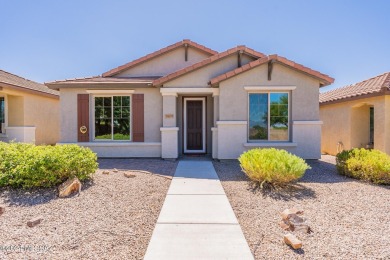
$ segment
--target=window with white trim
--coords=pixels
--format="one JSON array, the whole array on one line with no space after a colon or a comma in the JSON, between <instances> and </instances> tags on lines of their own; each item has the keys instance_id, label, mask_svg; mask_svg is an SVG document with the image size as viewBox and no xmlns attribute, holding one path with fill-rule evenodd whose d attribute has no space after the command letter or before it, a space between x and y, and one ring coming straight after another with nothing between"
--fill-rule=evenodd
<instances>
[{"instance_id":1,"label":"window with white trim","mask_svg":"<svg viewBox=\"0 0 390 260\"><path fill-rule=\"evenodd\" d=\"M131 96L95 96L94 99L94 140L122 140L131 141Z\"/></svg>"},{"instance_id":2,"label":"window with white trim","mask_svg":"<svg viewBox=\"0 0 390 260\"><path fill-rule=\"evenodd\" d=\"M250 141L289 141L289 92L269 92L267 93L249 93L249 106L248 139Z\"/></svg>"}]
</instances>

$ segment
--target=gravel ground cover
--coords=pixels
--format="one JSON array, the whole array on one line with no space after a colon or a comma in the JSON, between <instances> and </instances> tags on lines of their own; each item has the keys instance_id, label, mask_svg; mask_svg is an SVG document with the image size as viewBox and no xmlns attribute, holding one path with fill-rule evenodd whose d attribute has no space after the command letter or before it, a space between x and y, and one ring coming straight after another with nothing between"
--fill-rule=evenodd
<instances>
[{"instance_id":1,"label":"gravel ground cover","mask_svg":"<svg viewBox=\"0 0 390 260\"><path fill-rule=\"evenodd\" d=\"M307 161L313 169L307 171L305 175L296 186L285 192L262 192L252 185L241 170L238 161L228 161L214 162L214 165L251 249L255 259L390 259L390 187L373 185L338 175L335 166L335 158L331 156L323 156L321 160ZM284 244L283 237L287 232L279 228L280 212L289 207L296 207L304 210L304 216L314 232L310 234L294 232L303 242L303 248L295 251Z\"/></svg>"},{"instance_id":2,"label":"gravel ground cover","mask_svg":"<svg viewBox=\"0 0 390 260\"><path fill-rule=\"evenodd\" d=\"M146 159L101 159L99 169L91 182L84 184L81 194L65 199L58 198L56 189L42 189L31 191L27 191L4 189L0 191L0 204L6 204L6 212L0 216L0 259L143 259L171 180L160 175L173 176L177 163L169 161ZM27 221L41 215L44 219L40 225L31 228L26 225ZM136 177L132 178L124 177L123 171L134 171ZM111 171L109 175L102 174L102 170L116 168L120 171L115 173ZM154 174L149 174L145 170Z\"/></svg>"}]
</instances>

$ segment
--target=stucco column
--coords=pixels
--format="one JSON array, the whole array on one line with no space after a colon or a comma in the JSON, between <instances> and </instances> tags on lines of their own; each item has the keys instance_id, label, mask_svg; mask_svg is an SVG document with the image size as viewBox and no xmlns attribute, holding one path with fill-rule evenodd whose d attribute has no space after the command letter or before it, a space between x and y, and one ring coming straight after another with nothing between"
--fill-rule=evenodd
<instances>
[{"instance_id":1,"label":"stucco column","mask_svg":"<svg viewBox=\"0 0 390 260\"><path fill-rule=\"evenodd\" d=\"M213 109L214 113L214 126L216 126L216 122L219 121L219 93L217 94L213 94L213 98L214 100L213 105L214 105Z\"/></svg>"},{"instance_id":2,"label":"stucco column","mask_svg":"<svg viewBox=\"0 0 390 260\"><path fill-rule=\"evenodd\" d=\"M177 122L176 113L177 95L178 97L177 93L163 93L163 127L176 127Z\"/></svg>"},{"instance_id":3,"label":"stucco column","mask_svg":"<svg viewBox=\"0 0 390 260\"><path fill-rule=\"evenodd\" d=\"M162 93L163 99L163 127L160 128L161 134L161 140L162 158L167 159L174 159L178 158L178 132L179 128L177 126L177 115L176 111L177 97L177 93Z\"/></svg>"},{"instance_id":4,"label":"stucco column","mask_svg":"<svg viewBox=\"0 0 390 260\"><path fill-rule=\"evenodd\" d=\"M214 111L213 119L213 123L214 127L211 128L212 134L212 158L217 159L218 157L218 132L217 123L215 122L219 121L219 92L213 94L213 113Z\"/></svg>"}]
</instances>

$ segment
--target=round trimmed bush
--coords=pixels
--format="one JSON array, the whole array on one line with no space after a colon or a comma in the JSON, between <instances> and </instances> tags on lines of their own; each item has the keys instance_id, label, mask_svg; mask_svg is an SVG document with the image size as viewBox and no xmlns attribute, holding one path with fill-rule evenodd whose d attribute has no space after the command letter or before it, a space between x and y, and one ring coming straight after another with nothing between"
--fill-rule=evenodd
<instances>
[{"instance_id":1,"label":"round trimmed bush","mask_svg":"<svg viewBox=\"0 0 390 260\"><path fill-rule=\"evenodd\" d=\"M240 165L244 173L253 181L261 183L261 187L265 183L273 185L284 185L297 180L302 177L307 169L311 167L301 158L286 151L273 148L268 148L262 149L256 148L243 153L239 158Z\"/></svg>"},{"instance_id":2,"label":"round trimmed bush","mask_svg":"<svg viewBox=\"0 0 390 260\"><path fill-rule=\"evenodd\" d=\"M51 187L59 184L72 177L76 177L82 180L89 179L97 169L98 166L96 154L89 149L75 145L39 146L23 143L8 143L0 142L0 187L5 186L28 188L37 187Z\"/></svg>"},{"instance_id":3,"label":"round trimmed bush","mask_svg":"<svg viewBox=\"0 0 390 260\"><path fill-rule=\"evenodd\" d=\"M370 150L362 148L357 148L349 150L343 151L336 155L336 165L337 169L340 174L354 178L372 182L378 184L390 184L390 156L378 150Z\"/></svg>"}]
</instances>

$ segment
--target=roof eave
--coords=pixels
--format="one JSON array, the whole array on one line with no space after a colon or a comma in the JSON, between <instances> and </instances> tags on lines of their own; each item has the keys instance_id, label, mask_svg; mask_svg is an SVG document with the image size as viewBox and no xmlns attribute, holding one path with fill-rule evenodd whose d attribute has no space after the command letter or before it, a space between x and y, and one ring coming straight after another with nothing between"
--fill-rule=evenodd
<instances>
[{"instance_id":1,"label":"roof eave","mask_svg":"<svg viewBox=\"0 0 390 260\"><path fill-rule=\"evenodd\" d=\"M1 88L0 90L3 90L3 86L5 88L9 88L14 90L21 91L32 94L35 94L43 96L57 99L59 98L59 94L50 93L37 90L23 87L21 86L11 84L3 82L0 82L0 86Z\"/></svg>"},{"instance_id":2,"label":"roof eave","mask_svg":"<svg viewBox=\"0 0 390 260\"><path fill-rule=\"evenodd\" d=\"M366 94L357 95L343 98L320 102L320 106L328 105L346 102L363 99L381 96L390 95L390 90L386 90L384 91L378 91Z\"/></svg>"},{"instance_id":3,"label":"roof eave","mask_svg":"<svg viewBox=\"0 0 390 260\"><path fill-rule=\"evenodd\" d=\"M45 83L45 85L49 88L54 90L58 90L62 88L70 89L75 88L96 88L101 89L106 88L104 89L117 88L148 88L152 87L152 83L151 81L149 82L96 82L75 82L69 83L71 82L63 83L65 82L49 83Z\"/></svg>"}]
</instances>

